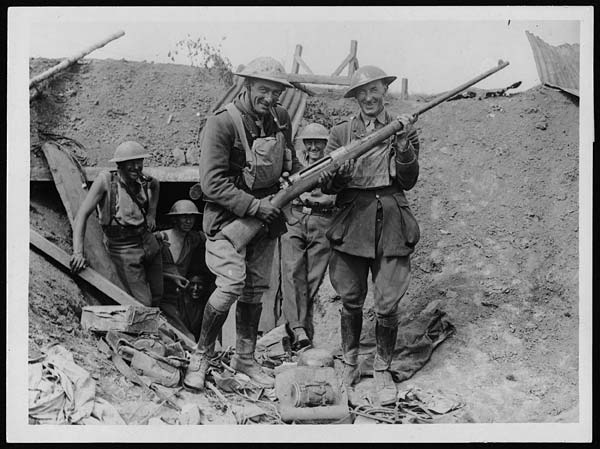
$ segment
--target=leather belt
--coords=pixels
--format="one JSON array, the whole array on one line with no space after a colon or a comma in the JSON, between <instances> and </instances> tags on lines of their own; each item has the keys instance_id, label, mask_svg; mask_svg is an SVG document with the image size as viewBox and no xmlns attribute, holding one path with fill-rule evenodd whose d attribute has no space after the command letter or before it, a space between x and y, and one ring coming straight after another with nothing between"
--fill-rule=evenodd
<instances>
[{"instance_id":1,"label":"leather belt","mask_svg":"<svg viewBox=\"0 0 600 449\"><path fill-rule=\"evenodd\" d=\"M127 227L118 225L103 226L103 231L107 237L112 238L123 238L139 236L146 232L146 226L144 225Z\"/></svg>"},{"instance_id":2,"label":"leather belt","mask_svg":"<svg viewBox=\"0 0 600 449\"><path fill-rule=\"evenodd\" d=\"M321 207L315 206L311 207L302 205L292 205L293 208L301 212L306 215L322 215L326 216L330 215L336 211L337 209L333 207Z\"/></svg>"}]
</instances>

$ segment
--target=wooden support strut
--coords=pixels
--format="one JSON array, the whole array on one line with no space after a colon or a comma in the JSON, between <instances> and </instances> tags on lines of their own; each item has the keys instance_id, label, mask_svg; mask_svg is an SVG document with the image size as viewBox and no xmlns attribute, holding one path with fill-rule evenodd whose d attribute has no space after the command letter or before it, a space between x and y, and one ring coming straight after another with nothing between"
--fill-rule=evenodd
<instances>
[{"instance_id":1,"label":"wooden support strut","mask_svg":"<svg viewBox=\"0 0 600 449\"><path fill-rule=\"evenodd\" d=\"M96 271L89 267L84 269L77 274L81 278L110 298L119 304L124 305L143 306L140 302L123 290L110 282ZM59 264L65 269L70 270L70 256L63 250L46 239L34 230L30 228L30 245L35 249L43 253ZM163 324L170 331L174 333L187 345L192 349L196 343L165 320Z\"/></svg>"},{"instance_id":2,"label":"wooden support strut","mask_svg":"<svg viewBox=\"0 0 600 449\"><path fill-rule=\"evenodd\" d=\"M198 166L189 165L191 166L167 167L144 167L143 172L155 178L160 182L198 182L199 170ZM44 162L35 164L31 163L30 172L30 181L53 181L51 170ZM107 170L115 169L110 167L83 167L83 171L88 182L93 182L100 172Z\"/></svg>"},{"instance_id":3,"label":"wooden support strut","mask_svg":"<svg viewBox=\"0 0 600 449\"><path fill-rule=\"evenodd\" d=\"M84 57L95 50L104 46L110 42L123 36L125 32L121 30L111 35L99 42L83 50L71 57L64 60L59 64L36 76L30 80L29 85L30 89L44 80L63 70L73 64L78 60Z\"/></svg>"}]
</instances>

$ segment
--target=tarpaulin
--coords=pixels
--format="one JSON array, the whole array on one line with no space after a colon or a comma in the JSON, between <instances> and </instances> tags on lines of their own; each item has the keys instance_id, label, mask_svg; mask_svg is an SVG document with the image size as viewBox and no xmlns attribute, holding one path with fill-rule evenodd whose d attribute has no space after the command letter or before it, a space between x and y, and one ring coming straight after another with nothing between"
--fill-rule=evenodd
<instances>
[{"instance_id":1,"label":"tarpaulin","mask_svg":"<svg viewBox=\"0 0 600 449\"><path fill-rule=\"evenodd\" d=\"M427 308L414 318L406 317L401 317L399 323L394 356L391 366L391 370L395 381L400 382L410 378L427 363L436 347L454 332L455 328L447 319L446 313L436 308ZM362 375L372 375L373 364L375 349L375 317L365 317L360 343L359 355L360 371Z\"/></svg>"}]
</instances>

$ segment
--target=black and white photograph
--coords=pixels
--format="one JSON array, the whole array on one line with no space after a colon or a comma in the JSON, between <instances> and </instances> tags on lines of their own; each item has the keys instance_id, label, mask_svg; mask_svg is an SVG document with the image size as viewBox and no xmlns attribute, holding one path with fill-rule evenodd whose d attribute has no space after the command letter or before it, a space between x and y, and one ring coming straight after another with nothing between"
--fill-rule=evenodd
<instances>
[{"instance_id":1,"label":"black and white photograph","mask_svg":"<svg viewBox=\"0 0 600 449\"><path fill-rule=\"evenodd\" d=\"M594 131L593 77L594 9L590 6L412 6L8 7L7 50L7 271L6 442L280 442L592 442L592 190Z\"/></svg>"}]
</instances>

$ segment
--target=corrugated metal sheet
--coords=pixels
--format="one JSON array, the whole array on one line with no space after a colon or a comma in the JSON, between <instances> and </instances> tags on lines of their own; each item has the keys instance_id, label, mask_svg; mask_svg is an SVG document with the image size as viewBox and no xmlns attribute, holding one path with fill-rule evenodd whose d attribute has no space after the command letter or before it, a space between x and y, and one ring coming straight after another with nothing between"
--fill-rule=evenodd
<instances>
[{"instance_id":1,"label":"corrugated metal sheet","mask_svg":"<svg viewBox=\"0 0 600 449\"><path fill-rule=\"evenodd\" d=\"M558 88L574 95L579 96L579 75L580 71L579 58L580 49L579 44L563 44L559 46L552 46L546 43L540 38L527 31L525 31L533 52L538 74L542 83L552 87Z\"/></svg>"},{"instance_id":2,"label":"corrugated metal sheet","mask_svg":"<svg viewBox=\"0 0 600 449\"><path fill-rule=\"evenodd\" d=\"M301 122L306 106L307 93L297 89L287 88L280 98L280 102L283 107L286 108L290 116L292 124L292 137L295 137ZM211 113L216 111L226 104L230 102L241 92L243 85L243 78L237 77L236 83L230 87L228 91L218 100L212 108Z\"/></svg>"}]
</instances>

